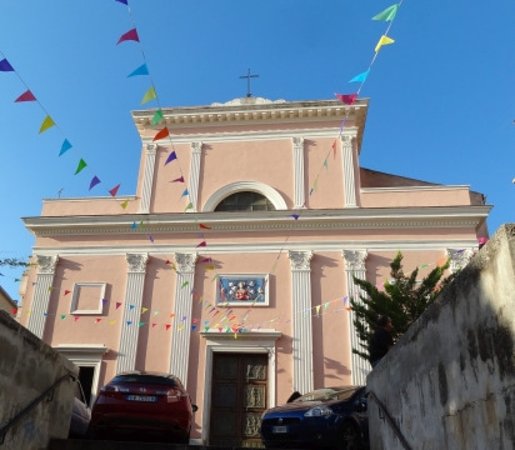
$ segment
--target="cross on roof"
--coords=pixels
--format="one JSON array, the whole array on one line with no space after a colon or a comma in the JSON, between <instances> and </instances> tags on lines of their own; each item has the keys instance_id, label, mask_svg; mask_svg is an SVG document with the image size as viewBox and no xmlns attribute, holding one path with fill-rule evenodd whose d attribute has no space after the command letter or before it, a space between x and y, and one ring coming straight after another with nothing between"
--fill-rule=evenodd
<instances>
[{"instance_id":1,"label":"cross on roof","mask_svg":"<svg viewBox=\"0 0 515 450\"><path fill-rule=\"evenodd\" d=\"M241 79L247 78L247 92L246 97L251 97L252 95L251 91L250 82L251 78L257 78L260 76L257 74L251 74L251 71L249 67L247 74L239 77Z\"/></svg>"}]
</instances>

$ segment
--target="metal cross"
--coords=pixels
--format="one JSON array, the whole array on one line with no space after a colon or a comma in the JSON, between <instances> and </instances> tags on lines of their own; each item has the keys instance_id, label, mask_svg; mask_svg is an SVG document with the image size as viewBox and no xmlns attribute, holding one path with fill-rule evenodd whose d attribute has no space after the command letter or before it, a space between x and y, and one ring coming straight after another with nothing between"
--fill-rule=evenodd
<instances>
[{"instance_id":1,"label":"metal cross","mask_svg":"<svg viewBox=\"0 0 515 450\"><path fill-rule=\"evenodd\" d=\"M246 78L247 80L247 92L246 96L249 97L253 96L252 95L251 91L250 82L251 78L257 78L260 76L256 74L251 74L251 71L249 67L247 74L248 75L241 76L238 78L242 79Z\"/></svg>"}]
</instances>

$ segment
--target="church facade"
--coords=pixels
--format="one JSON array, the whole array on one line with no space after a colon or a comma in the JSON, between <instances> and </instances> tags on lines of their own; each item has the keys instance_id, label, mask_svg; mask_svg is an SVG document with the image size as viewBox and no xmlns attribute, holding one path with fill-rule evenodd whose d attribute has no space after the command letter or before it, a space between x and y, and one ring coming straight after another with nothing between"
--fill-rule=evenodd
<instances>
[{"instance_id":1,"label":"church facade","mask_svg":"<svg viewBox=\"0 0 515 450\"><path fill-rule=\"evenodd\" d=\"M81 378L92 402L101 387L120 371L143 370L175 373L184 383L197 407L192 440L206 444L257 446L259 420L263 409L285 402L293 391L306 392L314 388L364 383L370 365L351 351L358 344L349 299L358 296L352 277L365 278L380 287L388 280L390 260L401 250L406 272L420 266L421 276L450 257L452 271L464 265L477 248L477 238L486 235L486 220L489 210L482 197L465 186L445 186L361 168L360 154L368 104L364 98L349 105L333 100L290 102L249 97L222 104L133 112L133 118L142 140L140 169L135 196L44 200L41 216L24 218L25 225L36 237L32 261L22 287L23 306L18 310L19 321L81 368Z\"/></svg>"}]
</instances>

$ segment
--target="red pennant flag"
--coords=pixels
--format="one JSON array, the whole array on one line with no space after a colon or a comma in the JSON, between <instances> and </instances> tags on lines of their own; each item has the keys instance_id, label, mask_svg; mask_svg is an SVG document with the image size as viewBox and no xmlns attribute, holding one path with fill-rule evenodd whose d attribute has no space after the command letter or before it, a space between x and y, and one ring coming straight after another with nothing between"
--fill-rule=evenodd
<instances>
[{"instance_id":1,"label":"red pennant flag","mask_svg":"<svg viewBox=\"0 0 515 450\"><path fill-rule=\"evenodd\" d=\"M64 293L65 296L71 293L71 291L69 290L65 290Z\"/></svg>"},{"instance_id":2,"label":"red pennant flag","mask_svg":"<svg viewBox=\"0 0 515 450\"><path fill-rule=\"evenodd\" d=\"M80 318L80 316L75 316L74 318L74 322L77 322Z\"/></svg>"},{"instance_id":3,"label":"red pennant flag","mask_svg":"<svg viewBox=\"0 0 515 450\"><path fill-rule=\"evenodd\" d=\"M36 99L35 97L30 90L27 90L16 99L15 102L22 102L35 101Z\"/></svg>"},{"instance_id":4,"label":"red pennant flag","mask_svg":"<svg viewBox=\"0 0 515 450\"><path fill-rule=\"evenodd\" d=\"M12 315L16 315L17 313L17 307L13 307L11 311Z\"/></svg>"},{"instance_id":5,"label":"red pennant flag","mask_svg":"<svg viewBox=\"0 0 515 450\"><path fill-rule=\"evenodd\" d=\"M207 245L206 241L203 241L199 243L196 247L197 248L202 247L206 247Z\"/></svg>"},{"instance_id":6,"label":"red pennant flag","mask_svg":"<svg viewBox=\"0 0 515 450\"><path fill-rule=\"evenodd\" d=\"M122 35L119 39L117 43L118 44L125 41L133 41L140 42L138 34L136 28L133 28L127 32Z\"/></svg>"},{"instance_id":7,"label":"red pennant flag","mask_svg":"<svg viewBox=\"0 0 515 450\"><path fill-rule=\"evenodd\" d=\"M336 158L336 142L338 141L334 140L332 144L333 154L333 159Z\"/></svg>"},{"instance_id":8,"label":"red pennant flag","mask_svg":"<svg viewBox=\"0 0 515 450\"><path fill-rule=\"evenodd\" d=\"M154 136L153 141L154 141L166 138L170 133L169 134L169 129L166 127L165 127L161 130Z\"/></svg>"},{"instance_id":9,"label":"red pennant flag","mask_svg":"<svg viewBox=\"0 0 515 450\"><path fill-rule=\"evenodd\" d=\"M171 324L165 324L165 329L168 330L171 328Z\"/></svg>"},{"instance_id":10,"label":"red pennant flag","mask_svg":"<svg viewBox=\"0 0 515 450\"><path fill-rule=\"evenodd\" d=\"M179 182L184 183L184 177L182 176L180 177L170 181L170 182L174 183L172 182Z\"/></svg>"},{"instance_id":11,"label":"red pennant flag","mask_svg":"<svg viewBox=\"0 0 515 450\"><path fill-rule=\"evenodd\" d=\"M209 230L212 228L208 226L200 223L199 226L201 229L205 229Z\"/></svg>"},{"instance_id":12,"label":"red pennant flag","mask_svg":"<svg viewBox=\"0 0 515 450\"><path fill-rule=\"evenodd\" d=\"M115 187L108 191L111 195L113 197L115 197L117 194L120 187L120 184L116 185Z\"/></svg>"},{"instance_id":13,"label":"red pennant flag","mask_svg":"<svg viewBox=\"0 0 515 450\"><path fill-rule=\"evenodd\" d=\"M123 304L121 302L116 302L115 309L117 309Z\"/></svg>"},{"instance_id":14,"label":"red pennant flag","mask_svg":"<svg viewBox=\"0 0 515 450\"><path fill-rule=\"evenodd\" d=\"M95 324L96 322L97 324L101 322L103 320L100 318L96 318L95 320Z\"/></svg>"},{"instance_id":15,"label":"red pennant flag","mask_svg":"<svg viewBox=\"0 0 515 450\"><path fill-rule=\"evenodd\" d=\"M338 100L347 105L351 105L356 101L357 97L357 93L352 93L354 94L335 94Z\"/></svg>"},{"instance_id":16,"label":"red pennant flag","mask_svg":"<svg viewBox=\"0 0 515 450\"><path fill-rule=\"evenodd\" d=\"M156 325L157 327L157 323L152 323L152 327L153 329Z\"/></svg>"}]
</instances>

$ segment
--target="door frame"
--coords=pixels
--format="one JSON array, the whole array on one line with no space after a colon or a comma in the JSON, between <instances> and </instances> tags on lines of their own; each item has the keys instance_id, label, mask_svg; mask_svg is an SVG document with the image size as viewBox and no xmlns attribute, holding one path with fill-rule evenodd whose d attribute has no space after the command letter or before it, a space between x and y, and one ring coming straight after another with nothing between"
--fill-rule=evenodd
<instances>
[{"instance_id":1,"label":"door frame","mask_svg":"<svg viewBox=\"0 0 515 450\"><path fill-rule=\"evenodd\" d=\"M213 363L213 353L268 354L267 407L275 406L276 398L276 340L282 336L282 332L272 331L249 332L238 334L235 340L233 333L207 332L201 333L206 340L206 359L204 379L205 383L201 438L203 444L208 445L210 425Z\"/></svg>"}]
</instances>

